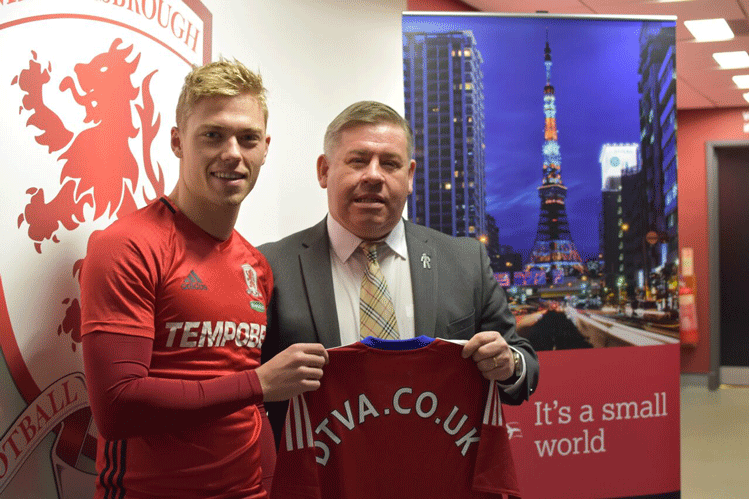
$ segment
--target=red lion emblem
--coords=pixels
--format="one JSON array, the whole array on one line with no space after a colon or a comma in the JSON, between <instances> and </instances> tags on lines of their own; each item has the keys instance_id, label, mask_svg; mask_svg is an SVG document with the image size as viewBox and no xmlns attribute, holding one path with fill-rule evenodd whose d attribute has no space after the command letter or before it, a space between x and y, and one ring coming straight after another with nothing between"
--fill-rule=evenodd
<instances>
[{"instance_id":1,"label":"red lion emblem","mask_svg":"<svg viewBox=\"0 0 749 499\"><path fill-rule=\"evenodd\" d=\"M73 128L84 129L76 134L69 130L58 115L45 104L43 90L51 79L52 65L42 68L34 51L28 67L10 82L25 92L19 112L31 111L26 125L35 127L43 132L35 137L37 143L48 148L50 154L61 151L57 162L61 164L59 192L47 202L43 188L31 187L26 192L32 197L18 218L18 227L28 223L28 234L37 252L42 253L42 244L46 239L59 243L57 232L61 225L71 232L85 221L84 208L87 204L94 209L93 222L106 214L111 218L122 216L137 209L134 195L138 186L139 167L131 149L131 141L142 130L141 149L144 169L155 195L149 198L143 186L143 198L148 202L164 194L164 179L161 167L157 162L155 170L150 159L150 146L160 127L160 115L154 121L154 105L150 90L150 82L156 70L146 76L139 87L133 85L131 79L139 64L140 55L128 62L133 46L121 48L122 39L114 39L108 50L92 58L89 62L75 64L73 76L65 76L58 87L61 93L70 92L75 102L85 109L85 118ZM66 315L58 329L58 334L70 333L75 343L80 343L80 309L77 299L67 299L62 302L67 305ZM141 128L133 126L133 105L137 113ZM83 258L74 264L73 275L78 275ZM141 94L142 105L134 103Z\"/></svg>"}]
</instances>

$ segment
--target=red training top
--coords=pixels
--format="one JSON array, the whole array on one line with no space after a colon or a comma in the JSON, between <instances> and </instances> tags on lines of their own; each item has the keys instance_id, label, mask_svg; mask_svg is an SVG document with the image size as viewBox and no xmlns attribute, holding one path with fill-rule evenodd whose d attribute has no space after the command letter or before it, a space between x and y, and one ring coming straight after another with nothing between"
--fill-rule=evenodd
<instances>
[{"instance_id":1,"label":"red training top","mask_svg":"<svg viewBox=\"0 0 749 499\"><path fill-rule=\"evenodd\" d=\"M260 417L256 404L262 402L262 392L256 373L267 324L265 311L273 285L271 270L264 257L236 231L224 242L203 231L163 198L91 235L81 275L81 296L83 351L91 406L99 432L97 455L97 499L107 497L150 499L160 497L242 499L267 497L261 485L259 437Z\"/></svg>"}]
</instances>

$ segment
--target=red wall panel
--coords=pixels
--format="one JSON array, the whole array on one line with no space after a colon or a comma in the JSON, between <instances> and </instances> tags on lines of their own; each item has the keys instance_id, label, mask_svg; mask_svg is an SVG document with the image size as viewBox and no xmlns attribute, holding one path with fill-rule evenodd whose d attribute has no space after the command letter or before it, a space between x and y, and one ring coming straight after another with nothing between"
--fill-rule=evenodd
<instances>
[{"instance_id":1,"label":"red wall panel","mask_svg":"<svg viewBox=\"0 0 749 499\"><path fill-rule=\"evenodd\" d=\"M678 136L677 142L679 198L679 239L680 247L690 247L694 249L694 266L697 285L696 299L698 322L700 337L696 347L682 347L681 364L681 373L707 373L710 369L709 363L710 349L709 273L707 202L706 142L728 140L749 140L749 133L744 132L744 125L749 122L744 120L744 113L749 112L748 108L730 108L722 109L681 110L677 112Z\"/></svg>"}]
</instances>

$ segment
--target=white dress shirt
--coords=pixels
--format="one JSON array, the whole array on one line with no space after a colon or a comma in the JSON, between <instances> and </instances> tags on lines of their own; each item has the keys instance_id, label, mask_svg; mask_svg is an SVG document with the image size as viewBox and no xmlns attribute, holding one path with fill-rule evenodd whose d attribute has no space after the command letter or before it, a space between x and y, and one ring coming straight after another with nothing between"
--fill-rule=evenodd
<instances>
[{"instance_id":1,"label":"white dress shirt","mask_svg":"<svg viewBox=\"0 0 749 499\"><path fill-rule=\"evenodd\" d=\"M346 229L328 213L327 226L330 243L330 253L335 301L340 333L341 345L347 345L360 340L360 290L367 263L366 254L358 249L363 240ZM403 218L395 227L382 242L386 244L378 246L378 261L388 286L394 306L400 339L415 338L414 308L412 285ZM509 347L520 354L522 366L522 374L515 383L508 385L498 382L499 386L508 394L512 394L518 390L526 376L526 368L522 351ZM458 343L464 344L466 340L453 340ZM424 331L418 334L430 335Z\"/></svg>"},{"instance_id":2,"label":"white dress shirt","mask_svg":"<svg viewBox=\"0 0 749 499\"><path fill-rule=\"evenodd\" d=\"M342 346L360 341L359 331L360 325L360 291L367 261L365 254L358 248L363 240L350 232L328 214L327 225L330 242L330 253L335 299ZM402 218L397 225L382 242L386 244L378 246L378 260L393 301L400 339L414 338L414 304L404 225Z\"/></svg>"}]
</instances>

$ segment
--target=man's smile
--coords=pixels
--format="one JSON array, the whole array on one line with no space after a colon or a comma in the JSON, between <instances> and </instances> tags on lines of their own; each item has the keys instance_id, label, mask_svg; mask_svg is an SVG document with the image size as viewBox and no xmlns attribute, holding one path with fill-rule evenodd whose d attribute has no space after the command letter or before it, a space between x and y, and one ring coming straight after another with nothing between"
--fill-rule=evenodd
<instances>
[{"instance_id":1,"label":"man's smile","mask_svg":"<svg viewBox=\"0 0 749 499\"><path fill-rule=\"evenodd\" d=\"M212 172L211 175L218 178L226 180L235 180L242 179L246 177L246 175L241 173L235 172Z\"/></svg>"}]
</instances>

